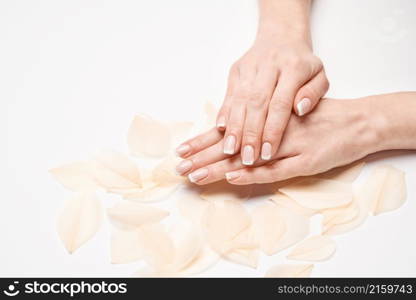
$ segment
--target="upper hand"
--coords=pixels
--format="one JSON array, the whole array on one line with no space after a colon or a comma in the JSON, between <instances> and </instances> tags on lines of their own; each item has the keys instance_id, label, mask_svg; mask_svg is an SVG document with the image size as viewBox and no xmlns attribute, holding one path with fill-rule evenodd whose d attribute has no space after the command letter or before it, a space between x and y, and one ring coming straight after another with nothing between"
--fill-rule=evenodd
<instances>
[{"instance_id":1,"label":"upper hand","mask_svg":"<svg viewBox=\"0 0 416 300\"><path fill-rule=\"evenodd\" d=\"M251 49L230 68L226 97L217 117L217 128L225 128L223 152L229 155L237 153L241 150L242 161L244 165L251 165L261 156L261 160L270 160L278 149L293 108L299 117L310 112L327 91L329 86L322 63L312 52L310 46L305 41L277 41L271 38L259 37ZM194 153L202 148L195 148Z\"/></svg>"}]
</instances>

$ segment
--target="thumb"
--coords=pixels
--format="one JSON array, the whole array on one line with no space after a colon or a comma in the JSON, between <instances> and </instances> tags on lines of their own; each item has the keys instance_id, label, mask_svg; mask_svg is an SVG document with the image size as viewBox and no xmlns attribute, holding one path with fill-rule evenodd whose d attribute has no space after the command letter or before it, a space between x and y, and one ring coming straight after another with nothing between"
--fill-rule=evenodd
<instances>
[{"instance_id":1,"label":"thumb","mask_svg":"<svg viewBox=\"0 0 416 300\"><path fill-rule=\"evenodd\" d=\"M319 101L325 95L329 88L329 83L323 68L318 74L300 88L296 95L294 103L295 111L298 116L302 116L312 111Z\"/></svg>"}]
</instances>

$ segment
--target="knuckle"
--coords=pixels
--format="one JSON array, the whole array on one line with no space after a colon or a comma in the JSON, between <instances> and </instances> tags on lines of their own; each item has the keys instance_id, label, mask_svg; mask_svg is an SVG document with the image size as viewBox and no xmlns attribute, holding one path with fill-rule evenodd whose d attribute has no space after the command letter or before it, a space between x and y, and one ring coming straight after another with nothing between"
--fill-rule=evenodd
<instances>
[{"instance_id":1,"label":"knuckle","mask_svg":"<svg viewBox=\"0 0 416 300\"><path fill-rule=\"evenodd\" d=\"M188 143L191 147L193 149L199 149L201 144L202 144L202 141L200 137L196 137L192 140L188 142L190 143Z\"/></svg>"},{"instance_id":2,"label":"knuckle","mask_svg":"<svg viewBox=\"0 0 416 300\"><path fill-rule=\"evenodd\" d=\"M306 62L307 61L303 58L299 56L292 56L288 58L287 58L285 62L286 67L290 69L297 70L301 69L305 66Z\"/></svg>"},{"instance_id":3,"label":"knuckle","mask_svg":"<svg viewBox=\"0 0 416 300\"><path fill-rule=\"evenodd\" d=\"M267 100L267 95L264 91L257 89L250 89L248 93L247 100L250 105L257 108L262 107L264 106Z\"/></svg>"},{"instance_id":4,"label":"knuckle","mask_svg":"<svg viewBox=\"0 0 416 300\"><path fill-rule=\"evenodd\" d=\"M258 131L254 129L248 128L249 129L245 129L243 135L243 139L245 143L252 143L257 141L258 139L259 141L259 133Z\"/></svg>"},{"instance_id":5,"label":"knuckle","mask_svg":"<svg viewBox=\"0 0 416 300\"><path fill-rule=\"evenodd\" d=\"M292 100L286 97L279 97L272 101L269 107L269 111L272 113L279 113L291 111L293 105Z\"/></svg>"},{"instance_id":6,"label":"knuckle","mask_svg":"<svg viewBox=\"0 0 416 300\"><path fill-rule=\"evenodd\" d=\"M269 141L273 141L277 138L276 137L282 136L284 132L284 129L280 126L270 126L269 128L265 129L264 136L264 140Z\"/></svg>"},{"instance_id":7,"label":"knuckle","mask_svg":"<svg viewBox=\"0 0 416 300\"><path fill-rule=\"evenodd\" d=\"M302 89L302 94L304 94L310 97L311 98L315 99L318 98L317 92L315 88L314 88L310 85L305 85Z\"/></svg>"}]
</instances>

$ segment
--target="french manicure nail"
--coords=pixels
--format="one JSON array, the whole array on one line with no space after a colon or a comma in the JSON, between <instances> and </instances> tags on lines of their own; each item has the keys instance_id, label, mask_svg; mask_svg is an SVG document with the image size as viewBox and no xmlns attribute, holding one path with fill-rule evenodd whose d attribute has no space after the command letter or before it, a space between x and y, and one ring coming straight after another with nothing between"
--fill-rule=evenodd
<instances>
[{"instance_id":1,"label":"french manicure nail","mask_svg":"<svg viewBox=\"0 0 416 300\"><path fill-rule=\"evenodd\" d=\"M204 168L200 169L199 169L193 172L188 175L189 180L194 183L199 181L208 176L208 169Z\"/></svg>"},{"instance_id":2,"label":"french manicure nail","mask_svg":"<svg viewBox=\"0 0 416 300\"><path fill-rule=\"evenodd\" d=\"M179 176L185 173L191 169L192 167L192 161L190 160L183 160L180 164L176 166L175 170Z\"/></svg>"},{"instance_id":3,"label":"french manicure nail","mask_svg":"<svg viewBox=\"0 0 416 300\"><path fill-rule=\"evenodd\" d=\"M186 144L184 144L180 145L180 146L176 148L176 152L178 156L182 156L189 152L191 148L190 147L190 146Z\"/></svg>"},{"instance_id":4,"label":"french manicure nail","mask_svg":"<svg viewBox=\"0 0 416 300\"><path fill-rule=\"evenodd\" d=\"M309 111L311 107L311 100L308 98L303 98L297 105L298 116L302 116L309 112Z\"/></svg>"},{"instance_id":5,"label":"french manicure nail","mask_svg":"<svg viewBox=\"0 0 416 300\"><path fill-rule=\"evenodd\" d=\"M229 172L225 174L226 179L229 181L231 181L237 179L239 176L240 178L240 172L238 171L232 171L234 172Z\"/></svg>"},{"instance_id":6,"label":"french manicure nail","mask_svg":"<svg viewBox=\"0 0 416 300\"><path fill-rule=\"evenodd\" d=\"M254 148L250 145L246 145L245 147L244 145L242 156L242 163L245 165L252 165L254 162Z\"/></svg>"},{"instance_id":7,"label":"french manicure nail","mask_svg":"<svg viewBox=\"0 0 416 300\"><path fill-rule=\"evenodd\" d=\"M217 127L220 128L225 128L225 118L226 117L223 116L219 117L219 118L217 122Z\"/></svg>"},{"instance_id":8,"label":"french manicure nail","mask_svg":"<svg viewBox=\"0 0 416 300\"><path fill-rule=\"evenodd\" d=\"M270 143L269 142L265 142L264 144L263 142L261 153L261 158L264 160L270 160L271 158L271 153L272 147Z\"/></svg>"},{"instance_id":9,"label":"french manicure nail","mask_svg":"<svg viewBox=\"0 0 416 300\"><path fill-rule=\"evenodd\" d=\"M229 135L226 139L224 144L224 148L223 150L224 154L234 154L235 150L236 139L235 136L231 135Z\"/></svg>"}]
</instances>

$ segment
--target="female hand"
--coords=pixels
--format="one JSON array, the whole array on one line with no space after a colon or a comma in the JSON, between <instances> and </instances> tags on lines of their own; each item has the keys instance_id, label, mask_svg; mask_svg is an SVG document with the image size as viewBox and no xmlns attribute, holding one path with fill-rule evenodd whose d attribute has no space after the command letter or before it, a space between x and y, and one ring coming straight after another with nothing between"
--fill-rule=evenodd
<instances>
[{"instance_id":1,"label":"female hand","mask_svg":"<svg viewBox=\"0 0 416 300\"><path fill-rule=\"evenodd\" d=\"M247 53L232 66L229 76L227 93L217 119L217 127L225 128L223 152L231 156L241 150L242 164L251 165L261 156L261 160L270 160L272 156L277 150L291 114L293 106L298 116L302 116L310 112L327 91L329 86L321 60L313 55L309 45L302 40L292 41L288 38L284 41L271 37L261 36Z\"/></svg>"},{"instance_id":2,"label":"female hand","mask_svg":"<svg viewBox=\"0 0 416 300\"><path fill-rule=\"evenodd\" d=\"M371 153L382 150L381 141L386 139L381 138L380 129L385 122L382 122L377 110L395 101L378 101L373 97L345 101L324 99L314 112L302 118L295 115L291 117L283 139L281 146L270 162L258 162L252 167L245 167L237 155L231 158L223 154L221 150L222 144L221 135L212 130L195 139L208 141L212 145L205 144L205 149L189 157L180 164L177 169L179 173L188 174L191 181L198 184L207 184L226 178L232 184L266 183L284 180L293 177L311 175L323 172L338 166L344 165L359 159ZM182 173L181 165L189 168ZM193 145L194 140L188 142Z\"/></svg>"},{"instance_id":3,"label":"female hand","mask_svg":"<svg viewBox=\"0 0 416 300\"><path fill-rule=\"evenodd\" d=\"M259 0L259 26L256 39L251 49L231 67L225 99L217 117L217 126L221 131L225 130L224 141L222 151L229 156L241 151L242 163L246 165L252 165L260 158L264 161L270 160L278 149L293 108L299 117L310 112L327 91L329 86L322 63L312 52L309 23L310 0ZM204 149L205 143L197 145L182 144L177 150L178 154L183 157L187 157Z\"/></svg>"}]
</instances>

